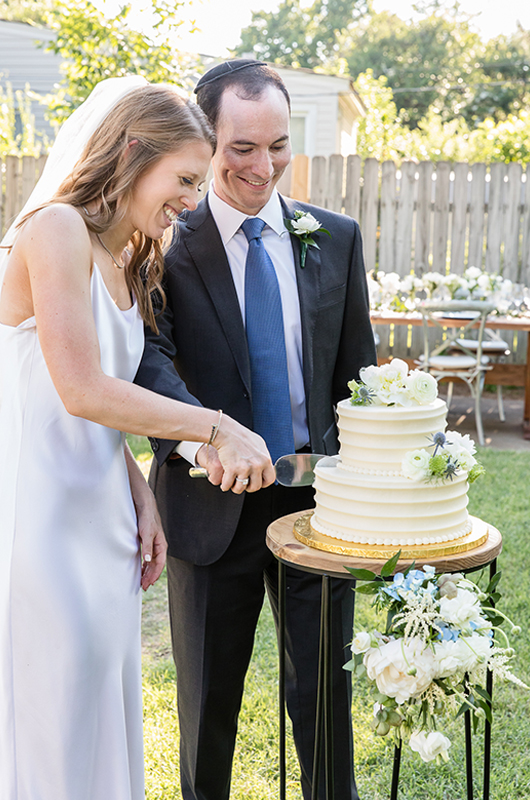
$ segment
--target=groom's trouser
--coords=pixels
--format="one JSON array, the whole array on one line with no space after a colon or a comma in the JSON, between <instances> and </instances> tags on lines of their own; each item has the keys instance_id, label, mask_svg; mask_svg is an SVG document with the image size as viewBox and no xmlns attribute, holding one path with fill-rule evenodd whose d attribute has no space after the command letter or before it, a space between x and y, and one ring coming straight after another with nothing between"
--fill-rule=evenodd
<instances>
[{"instance_id":1,"label":"groom's trouser","mask_svg":"<svg viewBox=\"0 0 530 800\"><path fill-rule=\"evenodd\" d=\"M277 563L265 544L266 527L276 518L314 505L312 488L289 489L276 485L246 496L238 528L228 549L218 561L208 566L197 566L173 557L168 558L169 597L174 660L176 664L180 737L181 786L184 800L229 800L233 754L244 681L252 651L255 631L266 588L276 622L278 618ZM287 568L286 655L286 694L300 766L304 800L310 800L314 739L320 615L320 576ZM353 774L353 747L351 721L351 675L341 667L349 658L348 643L352 640L353 593L350 580L334 580L333 585L333 693L335 784L335 797L345 800L358 800ZM324 798L323 775L318 798ZM277 714L274 706L269 713Z\"/></svg>"}]
</instances>

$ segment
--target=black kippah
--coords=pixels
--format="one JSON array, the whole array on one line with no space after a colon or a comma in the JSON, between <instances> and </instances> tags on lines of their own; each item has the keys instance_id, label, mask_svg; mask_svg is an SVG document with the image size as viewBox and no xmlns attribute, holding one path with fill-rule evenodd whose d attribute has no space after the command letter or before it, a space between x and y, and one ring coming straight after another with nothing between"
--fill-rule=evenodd
<instances>
[{"instance_id":1,"label":"black kippah","mask_svg":"<svg viewBox=\"0 0 530 800\"><path fill-rule=\"evenodd\" d=\"M194 90L195 93L206 85L223 77L234 72L253 66L266 65L266 63L252 59L234 59L218 64L206 72L199 80Z\"/></svg>"}]
</instances>

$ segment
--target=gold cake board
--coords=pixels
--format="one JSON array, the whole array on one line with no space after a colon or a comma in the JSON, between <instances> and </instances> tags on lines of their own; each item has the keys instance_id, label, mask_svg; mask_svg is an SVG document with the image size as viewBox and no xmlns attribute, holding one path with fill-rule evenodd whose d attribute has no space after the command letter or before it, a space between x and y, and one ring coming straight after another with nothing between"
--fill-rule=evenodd
<instances>
[{"instance_id":1,"label":"gold cake board","mask_svg":"<svg viewBox=\"0 0 530 800\"><path fill-rule=\"evenodd\" d=\"M469 517L473 527L470 533L456 539L443 543L424 545L367 545L338 539L321 534L311 526L311 518L314 512L310 511L297 518L292 529L297 540L310 547L320 550L356 558L387 559L393 556L397 551L401 549L401 559L435 559L466 552L479 547L488 540L488 525L483 521L475 517Z\"/></svg>"}]
</instances>

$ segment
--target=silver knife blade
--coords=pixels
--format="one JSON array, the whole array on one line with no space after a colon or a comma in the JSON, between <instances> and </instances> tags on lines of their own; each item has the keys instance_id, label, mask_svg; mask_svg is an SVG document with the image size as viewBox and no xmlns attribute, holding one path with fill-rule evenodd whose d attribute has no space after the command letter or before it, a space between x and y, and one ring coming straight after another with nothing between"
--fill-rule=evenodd
<instances>
[{"instance_id":1,"label":"silver knife blade","mask_svg":"<svg viewBox=\"0 0 530 800\"><path fill-rule=\"evenodd\" d=\"M320 462L321 467L335 467L339 462L339 456L326 456L322 454L310 453L287 454L279 458L274 465L277 482L284 486L293 488L312 485L314 478L314 472L315 466ZM208 473L207 469L200 467L191 467L188 474L193 478L204 477L208 477Z\"/></svg>"}]
</instances>

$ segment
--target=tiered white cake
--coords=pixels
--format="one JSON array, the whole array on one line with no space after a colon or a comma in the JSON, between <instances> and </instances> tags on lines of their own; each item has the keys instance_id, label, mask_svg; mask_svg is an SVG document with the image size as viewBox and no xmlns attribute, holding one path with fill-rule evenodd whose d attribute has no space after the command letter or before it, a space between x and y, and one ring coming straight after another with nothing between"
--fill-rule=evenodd
<instances>
[{"instance_id":1,"label":"tiered white cake","mask_svg":"<svg viewBox=\"0 0 530 800\"><path fill-rule=\"evenodd\" d=\"M459 447L465 458L451 458L453 464L466 469L457 468L452 475L433 476L429 471L435 451L444 452L444 447L436 447L432 437L445 431L447 407L441 399L436 398L436 386L429 383L430 376L416 372L408 376L407 365L395 359L391 363L410 384L412 378L421 383L421 374L430 390L417 393L419 400L401 395L401 401L409 405L381 404L380 396L393 401L398 395L373 392L367 405L353 405L349 399L338 404L340 451L340 461L336 467L317 466L315 470L316 508L310 524L318 533L345 541L368 545L428 545L451 541L470 533L472 526L467 511L467 468L475 463L473 444L468 441L465 448ZM369 368L370 372L361 371L362 380L377 387L382 368ZM447 440L464 441L460 435L447 433ZM389 369L384 375L393 374Z\"/></svg>"}]
</instances>

